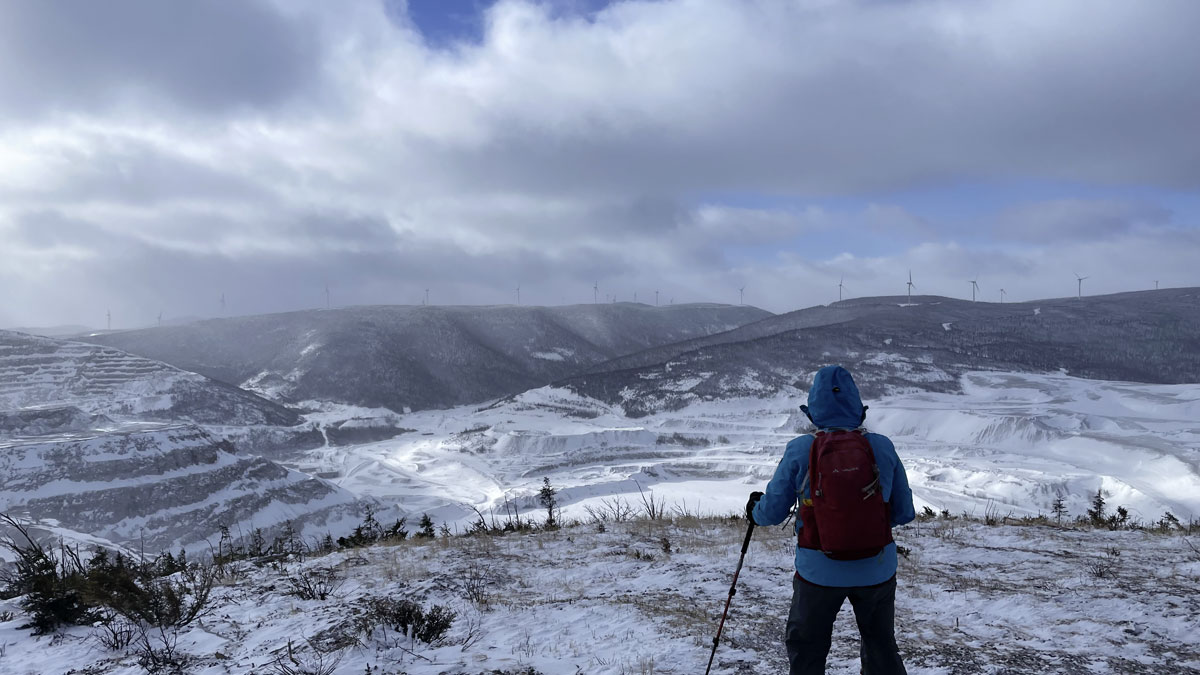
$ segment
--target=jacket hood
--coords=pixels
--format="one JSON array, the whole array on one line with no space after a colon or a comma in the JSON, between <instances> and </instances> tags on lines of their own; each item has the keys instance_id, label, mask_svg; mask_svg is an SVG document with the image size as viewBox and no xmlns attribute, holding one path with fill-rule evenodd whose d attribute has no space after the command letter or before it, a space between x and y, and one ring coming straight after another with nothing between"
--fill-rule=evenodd
<instances>
[{"instance_id":1,"label":"jacket hood","mask_svg":"<svg viewBox=\"0 0 1200 675\"><path fill-rule=\"evenodd\" d=\"M864 418L865 408L862 403L859 391L849 371L840 366L826 366L817 372L808 395L807 406L801 406L814 424L820 429L833 428L854 429L860 427Z\"/></svg>"}]
</instances>

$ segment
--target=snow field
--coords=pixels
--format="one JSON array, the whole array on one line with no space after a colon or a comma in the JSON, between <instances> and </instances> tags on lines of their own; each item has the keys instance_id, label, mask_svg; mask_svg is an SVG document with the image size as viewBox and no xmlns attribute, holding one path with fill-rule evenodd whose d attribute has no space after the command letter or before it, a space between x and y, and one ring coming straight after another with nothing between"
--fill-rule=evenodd
<instances>
[{"instance_id":1,"label":"snow field","mask_svg":"<svg viewBox=\"0 0 1200 675\"><path fill-rule=\"evenodd\" d=\"M245 579L229 579L214 592L214 611L179 639L181 647L196 658L195 674L266 673L291 640L301 663L315 664L318 656L309 642L334 646L326 659L338 659L337 673L363 673L368 665L385 673L420 675L493 672L588 673L697 673L705 667L745 530L745 520L687 518L674 521L608 523L604 534L589 524L549 532L412 541L341 552L285 565L291 576L312 568L333 568L346 580L325 600L304 601L283 592L289 586L280 570L246 564ZM1200 668L1200 559L1179 535L1058 529L1044 526L995 526L937 519L897 530L897 541L912 550L900 563L896 634L909 671L915 675L1012 672L1067 673L1190 673ZM782 638L790 595L793 536L779 527L757 527L713 668L718 673L779 673L786 669ZM128 675L141 672L131 655L105 653L82 628L69 629L61 638L33 638L19 628L21 614L11 599L0 607L19 616L0 624L0 670L13 675L64 674L72 669ZM370 596L400 598L450 606L458 615L443 645L433 647L395 636L362 635L338 648L336 639L354 620L359 602ZM837 621L829 673L857 674L857 632L847 603ZM1113 563L1103 577L1092 572L1096 563Z\"/></svg>"},{"instance_id":2,"label":"snow field","mask_svg":"<svg viewBox=\"0 0 1200 675\"><path fill-rule=\"evenodd\" d=\"M667 501L667 507L700 501L701 512L718 515L737 510L747 493L768 481L786 443L804 429L807 421L796 410L803 399L785 395L693 404L681 410L630 419L614 408L549 386L486 407L424 412L402 416L398 424L418 430L384 442L311 451L299 463L315 467L351 493L371 496L413 513L429 512L440 522L464 525L475 517L468 506L503 513L505 502L525 513L538 508L534 495L545 476L560 490L559 503L568 516L583 518L587 507L609 498L640 504L642 490ZM1048 512L1055 498L1062 496L1072 518L1084 513L1097 489L1103 489L1111 508L1124 505L1136 519L1153 523L1168 510L1185 521L1200 514L1200 388L1195 385L1151 385L1085 380L1064 375L971 372L962 379L964 394L912 393L869 402L868 428L891 436L908 472L918 505L981 517L989 510L1014 517ZM392 412L330 409L309 418L329 422L350 413L359 417Z\"/></svg>"}]
</instances>

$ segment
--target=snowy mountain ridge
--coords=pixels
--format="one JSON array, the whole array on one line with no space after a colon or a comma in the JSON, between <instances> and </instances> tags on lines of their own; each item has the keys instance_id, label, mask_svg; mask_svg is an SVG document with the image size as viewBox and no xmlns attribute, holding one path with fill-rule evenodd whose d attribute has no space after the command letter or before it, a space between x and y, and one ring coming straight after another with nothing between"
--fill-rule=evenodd
<instances>
[{"instance_id":1,"label":"snowy mountain ridge","mask_svg":"<svg viewBox=\"0 0 1200 675\"><path fill-rule=\"evenodd\" d=\"M298 531L311 526L314 532L357 520L357 497L325 482L258 457L236 454L233 447L193 425L139 424L112 429L0 440L0 512L23 516L123 546L150 551L172 550L210 539L224 526L237 530L274 529L290 519Z\"/></svg>"},{"instance_id":2,"label":"snowy mountain ridge","mask_svg":"<svg viewBox=\"0 0 1200 675\"><path fill-rule=\"evenodd\" d=\"M905 298L863 298L776 316L725 333L657 348L602 364L587 373L558 381L557 385L622 409L631 417L680 408L691 402L805 391L813 373L824 364L839 363L853 371L866 397L913 392L957 392L964 373L983 370L1037 373L1065 372L1091 379L1154 383L1200 383L1200 289L1184 288L1082 298L999 304L920 296L907 303Z\"/></svg>"},{"instance_id":3,"label":"snowy mountain ridge","mask_svg":"<svg viewBox=\"0 0 1200 675\"><path fill-rule=\"evenodd\" d=\"M74 541L154 551L211 540L222 526L272 529L291 519L296 527L344 528L357 519L358 498L325 482L259 457L237 453L260 444L304 448L312 429L289 427L299 421L298 413L250 393L186 371L106 347L0 331L0 512L23 516L39 529ZM196 424L224 430L243 441L238 449Z\"/></svg>"},{"instance_id":4,"label":"snowy mountain ridge","mask_svg":"<svg viewBox=\"0 0 1200 675\"><path fill-rule=\"evenodd\" d=\"M190 421L199 423L289 425L299 421L295 412L252 394L193 373L114 349L76 342L39 337L0 330L0 410L50 406L71 406L90 413L160 421Z\"/></svg>"},{"instance_id":5,"label":"snowy mountain ridge","mask_svg":"<svg viewBox=\"0 0 1200 675\"><path fill-rule=\"evenodd\" d=\"M553 307L364 306L212 320L186 325L112 333L85 338L90 342L112 346L287 401L322 400L372 407L383 406L399 412L476 403L538 387L618 356L685 339L722 332L772 315L754 307L702 304L655 307L631 302Z\"/></svg>"}]
</instances>

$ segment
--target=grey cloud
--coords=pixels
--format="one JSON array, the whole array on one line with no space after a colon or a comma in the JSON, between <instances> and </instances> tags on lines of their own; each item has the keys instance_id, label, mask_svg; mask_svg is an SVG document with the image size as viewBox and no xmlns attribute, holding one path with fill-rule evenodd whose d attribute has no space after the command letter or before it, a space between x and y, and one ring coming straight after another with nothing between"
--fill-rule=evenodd
<instances>
[{"instance_id":1,"label":"grey cloud","mask_svg":"<svg viewBox=\"0 0 1200 675\"><path fill-rule=\"evenodd\" d=\"M1052 242L1070 240L1096 240L1127 232L1139 226L1161 226L1171 221L1171 212L1153 204L1105 200L1060 199L1020 205L1008 208L996 216L991 231L996 238L1034 242Z\"/></svg>"},{"instance_id":2,"label":"grey cloud","mask_svg":"<svg viewBox=\"0 0 1200 675\"><path fill-rule=\"evenodd\" d=\"M5 238L9 247L22 246L37 250L49 249L59 246L70 245L88 248L102 247L109 241L109 237L93 223L71 217L52 209L43 209L17 213L9 218L9 230Z\"/></svg>"},{"instance_id":3,"label":"grey cloud","mask_svg":"<svg viewBox=\"0 0 1200 675\"><path fill-rule=\"evenodd\" d=\"M478 193L422 198L418 195L405 204L403 212L393 224L400 231L431 237L454 235L488 249L507 249L530 245L550 251L579 244L611 242L617 240L650 242L668 235L678 222L689 217L686 207L676 200L662 195L633 195L622 198L614 196L602 199L551 197L537 198L517 193Z\"/></svg>"},{"instance_id":4,"label":"grey cloud","mask_svg":"<svg viewBox=\"0 0 1200 675\"><path fill-rule=\"evenodd\" d=\"M512 301L515 284L522 284L526 302L590 302L592 284L599 281L607 292L616 278L637 273L639 268L617 245L609 248L569 244L549 250L526 247L487 252L396 234L382 217L329 212L291 215L282 231L303 243L294 250L276 251L268 248L229 252L213 248L168 246L142 238L139 231L131 233L102 228L95 223L52 212L30 212L15 217L15 236L5 236L10 253L49 251L61 244L81 245L92 253L85 258L41 258L43 275L39 281L12 276L12 266L0 271L10 293L3 309L9 323L44 323L59 315L75 316L94 326L101 325L105 310L112 309L115 327L150 324L161 310L168 317L217 315L221 294L226 296L228 313L263 313L319 306L324 303L324 287L329 285L334 304L419 304L425 288L431 288L434 301L445 305ZM209 218L204 226L190 224L185 228L196 237L226 237L244 223Z\"/></svg>"},{"instance_id":5,"label":"grey cloud","mask_svg":"<svg viewBox=\"0 0 1200 675\"><path fill-rule=\"evenodd\" d=\"M805 231L824 229L832 225L835 219L821 209L798 210L737 208L714 205L706 205L698 208L692 218L680 225L680 237L692 236L717 246L733 243L748 245L783 242Z\"/></svg>"},{"instance_id":6,"label":"grey cloud","mask_svg":"<svg viewBox=\"0 0 1200 675\"><path fill-rule=\"evenodd\" d=\"M166 249L134 239L109 234L106 243L88 242L96 255L84 260L62 260L38 278L13 276L12 266L0 269L0 281L9 292L1 312L10 323L43 324L74 320L100 327L110 307L117 327L150 324L160 310L169 318L185 315L215 316L219 311L218 299L225 294L230 314L283 311L324 305L324 285L329 284L334 304L419 304L426 287L437 304L512 303L515 284L521 284L523 301L533 304L591 302L593 282L600 283L599 297L652 302L654 290L661 290L661 300L737 302L736 288L747 285L747 302L779 312L836 300L838 278L844 274L849 296L903 295L906 270L912 268L919 293L970 298L969 279L978 276L984 299L996 302L999 287L1007 288L1009 301L1069 295L1074 291L1072 269L1091 276L1084 292L1097 293L1152 287L1154 278L1166 285L1187 285L1193 277L1191 261L1200 255L1200 232L1160 227L1144 233L1121 233L1105 241L1064 241L1030 249L997 250L946 243L930 243L875 258L840 257L823 262L783 256L734 270L726 264L702 265L694 258L673 256L669 246L616 242L611 247L567 242L554 249L525 246L503 251L475 251L443 242L403 238L394 246L362 250L314 247L302 254L253 251L235 255L188 249ZM375 226L365 227L368 240Z\"/></svg>"},{"instance_id":7,"label":"grey cloud","mask_svg":"<svg viewBox=\"0 0 1200 675\"><path fill-rule=\"evenodd\" d=\"M128 96L155 95L190 110L226 110L239 106L271 106L289 98L314 78L321 55L312 29L280 13L271 3L254 0L206 0L202 2L159 2L155 0L110 0L103 2L11 2L0 5L0 87L5 93L0 109L10 112L94 111Z\"/></svg>"},{"instance_id":8,"label":"grey cloud","mask_svg":"<svg viewBox=\"0 0 1200 675\"><path fill-rule=\"evenodd\" d=\"M674 239L685 244L685 250L705 250L695 257L708 265L732 265L728 251L760 251L771 247L782 252L804 246L813 257L850 248L861 254L872 251L893 250L915 240L937 235L937 225L919 217L900 206L870 203L855 208L830 208L811 206L800 208L742 208L703 204L679 223Z\"/></svg>"},{"instance_id":9,"label":"grey cloud","mask_svg":"<svg viewBox=\"0 0 1200 675\"><path fill-rule=\"evenodd\" d=\"M1142 3L1071 1L844 3L720 0L702 3L623 1L582 21L529 2L497 2L481 43L434 51L388 23L377 1L277 5L237 0L188 3L119 0L111 3L10 3L0 8L0 114L9 128L0 147L0 221L10 222L5 243L28 248L35 262L0 270L25 305L68 322L117 297L124 315L156 305L188 307L184 313L211 314L223 286L239 311L266 311L320 303L327 280L344 302L414 302L431 285L445 302L503 302L517 282L530 303L589 300L593 282L622 299L658 287L677 299L737 299L727 290L748 282L767 308L783 310L822 298L819 263L790 263L758 250L727 257L730 244L764 244L847 224L863 225L888 256L855 262L873 272L855 281L856 293L885 292L908 265L943 269L951 293L977 272L986 280L1017 268L1038 279L1048 267L1035 245L1083 238L1122 241L1165 222L1152 207L1066 201L1020 207L993 221L941 226L891 206L868 206L891 190L952 188L955 183L1012 180L1199 188L1200 61L1191 57L1200 4L1185 0ZM781 197L784 203L851 196L850 215L721 207L721 194ZM999 255L963 228L978 225L994 240L999 222L1016 251ZM68 243L94 251L92 259L60 264L39 254ZM953 240L958 234L981 248L937 248L927 258L915 242ZM726 210L712 222L691 211L698 202ZM19 181L27 163L39 179ZM1088 249L1107 262L1110 250ZM920 290L939 292L932 278Z\"/></svg>"},{"instance_id":10,"label":"grey cloud","mask_svg":"<svg viewBox=\"0 0 1200 675\"><path fill-rule=\"evenodd\" d=\"M497 43L514 37L494 32L459 67L490 99L481 118L487 142L446 143L433 158L433 169L494 190L515 189L537 193L620 191L634 185L661 192L749 189L798 195L841 194L916 187L953 179L1025 177L1100 182L1140 181L1178 188L1200 187L1200 137L1190 131L1200 112L1200 61L1191 58L1191 26L1200 23L1200 5L1184 1L1148 4L1066 3L1047 13L1034 3L848 3L818 8L800 3L713 3L700 15L677 3L625 3L619 7L623 21L611 20L569 29L550 22L521 24L531 39L504 46L520 55L501 54ZM712 29L712 43L685 39L684 22L698 22ZM1090 28L1081 31L1076 18L1086 12Z\"/></svg>"},{"instance_id":11,"label":"grey cloud","mask_svg":"<svg viewBox=\"0 0 1200 675\"><path fill-rule=\"evenodd\" d=\"M152 206L176 200L210 200L221 203L268 202L273 198L260 177L251 177L226 168L216 167L146 140L91 132L80 137L80 145L57 148L46 156L49 179L22 188L0 184L0 196L10 204L35 202L58 207L87 202Z\"/></svg>"},{"instance_id":12,"label":"grey cloud","mask_svg":"<svg viewBox=\"0 0 1200 675\"><path fill-rule=\"evenodd\" d=\"M183 17L178 5L124 0L116 5L80 4L100 14L76 46L59 34L77 25L52 2L13 6L18 19L0 25L29 25L2 55L16 84L45 81L45 95L16 96L19 101L67 94L80 109L96 110L123 81L161 90L196 108L276 101L303 88L322 66L341 82L337 104L317 116L336 152L364 165L363 185L401 182L442 192L471 191L572 196L756 191L800 196L849 194L923 186L950 180L1022 177L1093 182L1140 181L1184 189L1200 186L1200 139L1191 129L1200 112L1200 66L1193 58L1190 26L1200 23L1200 5L1184 0L1149 3L1061 3L1048 12L1038 3L808 3L717 1L697 9L681 2L622 2L589 21L560 20L552 10L510 2L496 4L484 43L449 56L423 50L402 36L389 40L374 36L375 23L387 23L382 6L349 2L362 20L336 24L343 33L327 42L363 46L333 55L315 35L322 27L276 16L268 5L231 2L185 4L197 17ZM164 55L151 59L132 35L153 35ZM360 114L394 123L356 130ZM685 25L703 26L708 40L694 39ZM1074 19L1085 12L1089 18L1087 31ZM45 55L59 41L70 48ZM196 27L179 32L185 19Z\"/></svg>"},{"instance_id":13,"label":"grey cloud","mask_svg":"<svg viewBox=\"0 0 1200 675\"><path fill-rule=\"evenodd\" d=\"M285 223L282 236L300 236L311 242L319 251L321 247L334 246L351 250L372 251L394 247L402 243L402 239L385 218L377 216L340 213L336 212L313 212L302 214L290 219Z\"/></svg>"},{"instance_id":14,"label":"grey cloud","mask_svg":"<svg viewBox=\"0 0 1200 675\"><path fill-rule=\"evenodd\" d=\"M199 256L207 255L235 259L245 256L252 265L255 258L273 253L301 258L325 256L334 250L343 254L384 254L405 244L405 236L396 232L384 217L331 210L287 210L230 214L202 209L183 208L117 217L74 215L53 209L19 211L10 216L12 243L38 249L69 245L86 248L109 259L122 256L135 266L147 264L165 250L183 250Z\"/></svg>"}]
</instances>

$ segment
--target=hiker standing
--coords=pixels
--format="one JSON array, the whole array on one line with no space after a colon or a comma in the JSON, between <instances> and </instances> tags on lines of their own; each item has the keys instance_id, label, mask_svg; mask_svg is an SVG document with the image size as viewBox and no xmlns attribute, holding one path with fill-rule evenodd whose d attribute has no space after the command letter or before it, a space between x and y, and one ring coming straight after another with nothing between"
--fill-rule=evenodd
<instances>
[{"instance_id":1,"label":"hiker standing","mask_svg":"<svg viewBox=\"0 0 1200 675\"><path fill-rule=\"evenodd\" d=\"M816 373L806 406L801 406L817 430L789 442L777 469L764 492L751 493L746 515L759 526L783 523L794 505L800 500L792 600L785 637L791 675L824 674L836 616L847 597L851 602L861 637L860 654L863 672L869 675L906 674L895 640L894 628L897 552L890 528L913 521L915 513L906 473L889 438L862 430L866 409L850 373L840 366L827 366Z\"/></svg>"}]
</instances>

